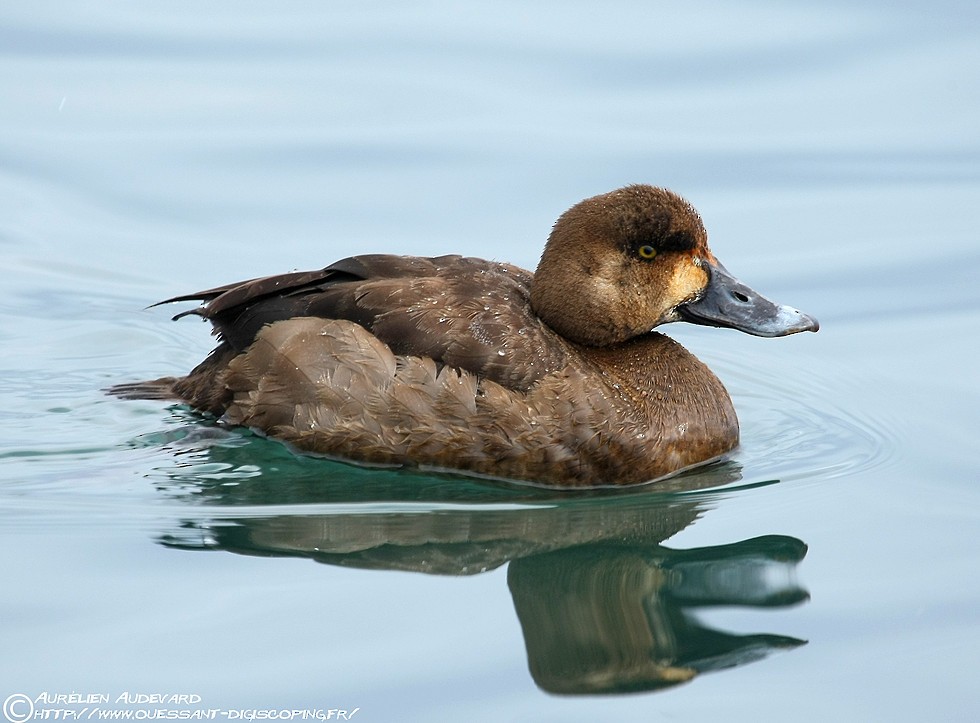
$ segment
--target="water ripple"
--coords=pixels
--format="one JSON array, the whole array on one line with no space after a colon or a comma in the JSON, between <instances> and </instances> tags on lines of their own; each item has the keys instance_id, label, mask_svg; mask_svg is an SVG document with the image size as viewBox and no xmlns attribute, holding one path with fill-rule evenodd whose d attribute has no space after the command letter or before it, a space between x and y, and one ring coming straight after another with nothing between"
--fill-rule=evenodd
<instances>
[{"instance_id":1,"label":"water ripple","mask_svg":"<svg viewBox=\"0 0 980 723\"><path fill-rule=\"evenodd\" d=\"M794 374L773 375L771 371L747 368L744 359L723 355L712 364L731 392L741 423L741 444L734 457L743 467L744 481L762 478L773 478L785 481L808 479L826 479L857 475L887 464L894 459L899 446L897 429L867 404L858 405L857 400L865 399L856 380L846 370L827 365L816 368L800 365ZM856 400L854 405L842 406L839 401Z\"/></svg>"}]
</instances>

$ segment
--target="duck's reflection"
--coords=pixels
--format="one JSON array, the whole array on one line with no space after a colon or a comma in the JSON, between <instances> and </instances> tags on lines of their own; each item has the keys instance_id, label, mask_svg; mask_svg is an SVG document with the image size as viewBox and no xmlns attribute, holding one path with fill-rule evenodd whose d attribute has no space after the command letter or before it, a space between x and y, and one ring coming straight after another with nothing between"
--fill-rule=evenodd
<instances>
[{"instance_id":1,"label":"duck's reflection","mask_svg":"<svg viewBox=\"0 0 980 723\"><path fill-rule=\"evenodd\" d=\"M525 640L531 673L539 687L555 693L605 693L656 689L689 680L699 673L740 665L804 643L796 638L769 634L735 635L705 627L693 612L699 606L789 606L809 597L795 581L794 566L805 556L806 546L796 538L772 535L723 546L674 551L654 541L665 527L691 516L691 509L626 508L618 521L613 514L599 515L596 528L582 509L565 514L561 508L503 511L446 511L414 515L397 513L257 518L228 521L191 533L192 524L165 543L185 548L222 549L246 554L300 556L343 566L462 575L480 573L509 561L508 581ZM577 542L590 535L595 541Z\"/></svg>"},{"instance_id":2,"label":"duck's reflection","mask_svg":"<svg viewBox=\"0 0 980 723\"><path fill-rule=\"evenodd\" d=\"M768 536L724 546L678 551L659 546L627 545L603 543L538 555L511 563L507 577L525 639L531 672L538 686L555 693L604 693L649 690L688 681L699 673L749 663L776 650L796 647L805 641L772 634L736 635L703 627L691 610L702 605L789 605L807 599L807 594L793 580L792 568L805 555L805 544L792 537Z\"/></svg>"},{"instance_id":3,"label":"duck's reflection","mask_svg":"<svg viewBox=\"0 0 980 723\"><path fill-rule=\"evenodd\" d=\"M563 496L550 492L476 484L471 487L420 475L361 470L318 460L282 460L274 481L268 473L232 485L222 476L195 474L185 467L165 491L187 501L206 502L208 513L182 523L181 529L160 539L166 545L188 549L221 549L242 554L302 556L333 565L448 575L472 575L509 563L508 582L524 636L530 669L536 683L546 691L568 694L652 690L687 681L702 672L741 665L805 641L774 634L739 635L711 629L698 621L695 611L700 606L788 607L809 598L795 580L795 566L806 554L806 544L790 536L764 536L728 545L684 550L669 549L661 543L699 518L710 496L692 491L736 480L739 472L733 465L717 465L694 475L684 475L655 490ZM280 503L302 506L276 515L255 515L257 491L278 487ZM229 470L237 451L230 447L208 449L206 470ZM371 476L372 499L364 499L365 486L343 476ZM317 469L320 484L307 484L306 473ZM337 473L324 483L324 464ZM230 514L211 515L219 504ZM420 486L428 491L420 504Z\"/></svg>"}]
</instances>

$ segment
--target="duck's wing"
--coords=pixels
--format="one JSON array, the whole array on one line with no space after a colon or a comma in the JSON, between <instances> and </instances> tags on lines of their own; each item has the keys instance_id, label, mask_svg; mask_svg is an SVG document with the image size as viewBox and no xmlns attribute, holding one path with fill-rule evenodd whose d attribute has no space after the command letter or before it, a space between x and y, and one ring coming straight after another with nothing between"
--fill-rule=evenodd
<instances>
[{"instance_id":1,"label":"duck's wing","mask_svg":"<svg viewBox=\"0 0 980 723\"><path fill-rule=\"evenodd\" d=\"M467 370L514 389L526 389L547 373L566 365L569 347L533 314L529 301L530 273L514 266L458 256L427 258L384 255L365 255L345 259L320 270L265 277L175 297L164 302L203 300L203 306L178 315L195 314L211 321L218 336L239 351L247 348L264 325L287 319L310 316L348 320L366 328L398 354L433 358L438 363Z\"/></svg>"}]
</instances>

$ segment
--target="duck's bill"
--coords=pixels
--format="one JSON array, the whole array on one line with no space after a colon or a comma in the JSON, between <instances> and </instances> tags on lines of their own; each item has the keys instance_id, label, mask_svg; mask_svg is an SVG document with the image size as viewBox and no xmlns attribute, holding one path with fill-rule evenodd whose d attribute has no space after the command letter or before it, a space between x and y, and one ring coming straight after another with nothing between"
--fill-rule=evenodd
<instances>
[{"instance_id":1,"label":"duck's bill","mask_svg":"<svg viewBox=\"0 0 980 723\"><path fill-rule=\"evenodd\" d=\"M708 266L710 278L708 285L699 297L676 308L681 320L696 324L736 329L743 332L762 337L778 337L805 331L818 331L819 325L816 319L788 306L775 304L736 279L720 264L713 263Z\"/></svg>"}]
</instances>

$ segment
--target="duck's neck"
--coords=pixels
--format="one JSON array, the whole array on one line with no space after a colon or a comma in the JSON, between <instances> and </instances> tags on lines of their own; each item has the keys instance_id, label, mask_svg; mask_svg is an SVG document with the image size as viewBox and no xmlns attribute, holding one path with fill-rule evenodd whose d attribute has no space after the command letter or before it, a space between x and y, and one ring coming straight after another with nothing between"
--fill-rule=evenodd
<instances>
[{"instance_id":1,"label":"duck's neck","mask_svg":"<svg viewBox=\"0 0 980 723\"><path fill-rule=\"evenodd\" d=\"M676 449L678 454L703 459L723 454L738 444L738 422L729 394L723 385L710 369L681 345L668 337L654 332L621 344L607 347L581 347L580 352L600 369L603 376L619 398L636 412L643 415L652 432L662 439L665 446Z\"/></svg>"}]
</instances>

